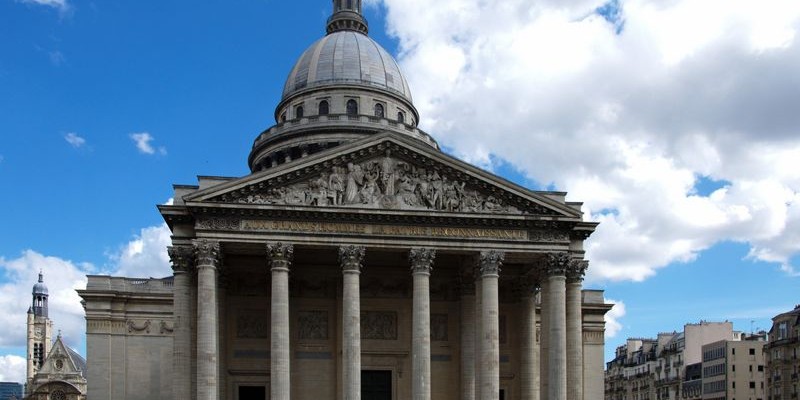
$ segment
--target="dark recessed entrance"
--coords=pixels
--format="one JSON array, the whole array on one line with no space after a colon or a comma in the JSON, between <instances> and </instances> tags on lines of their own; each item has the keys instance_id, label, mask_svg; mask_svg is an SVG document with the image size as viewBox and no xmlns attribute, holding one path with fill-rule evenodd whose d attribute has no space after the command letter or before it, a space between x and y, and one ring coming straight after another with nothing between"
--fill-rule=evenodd
<instances>
[{"instance_id":1,"label":"dark recessed entrance","mask_svg":"<svg viewBox=\"0 0 800 400\"><path fill-rule=\"evenodd\" d=\"M239 386L238 391L238 400L266 400L266 388L263 386Z\"/></svg>"},{"instance_id":2,"label":"dark recessed entrance","mask_svg":"<svg viewBox=\"0 0 800 400\"><path fill-rule=\"evenodd\" d=\"M392 400L392 371L370 370L363 370L361 373L361 400Z\"/></svg>"}]
</instances>

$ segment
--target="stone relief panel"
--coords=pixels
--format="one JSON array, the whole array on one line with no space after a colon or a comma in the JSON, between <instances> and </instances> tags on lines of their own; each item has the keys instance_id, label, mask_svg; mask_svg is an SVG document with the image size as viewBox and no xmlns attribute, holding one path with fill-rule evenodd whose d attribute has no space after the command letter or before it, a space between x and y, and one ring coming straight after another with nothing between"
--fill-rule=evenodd
<instances>
[{"instance_id":1,"label":"stone relief panel","mask_svg":"<svg viewBox=\"0 0 800 400\"><path fill-rule=\"evenodd\" d=\"M516 208L494 195L482 193L478 189L435 168L417 166L392 156L390 151L386 151L385 156L359 163L348 163L344 166L330 166L319 175L304 182L295 183L288 186L276 187L259 192L244 194L232 200L239 203L258 204L352 207L382 209L415 210L431 210L455 212L495 213L516 214L522 213Z\"/></svg>"},{"instance_id":2,"label":"stone relief panel","mask_svg":"<svg viewBox=\"0 0 800 400\"><path fill-rule=\"evenodd\" d=\"M431 340L434 341L448 341L448 314L430 314Z\"/></svg>"},{"instance_id":3,"label":"stone relief panel","mask_svg":"<svg viewBox=\"0 0 800 400\"><path fill-rule=\"evenodd\" d=\"M236 327L237 337L240 338L254 339L267 338L269 334L270 323L267 317L267 310L241 310L236 321Z\"/></svg>"},{"instance_id":4,"label":"stone relief panel","mask_svg":"<svg viewBox=\"0 0 800 400\"><path fill-rule=\"evenodd\" d=\"M299 339L308 340L328 340L328 311L298 311L298 333Z\"/></svg>"},{"instance_id":5,"label":"stone relief panel","mask_svg":"<svg viewBox=\"0 0 800 400\"><path fill-rule=\"evenodd\" d=\"M362 311L360 320L361 336L362 339L380 340L397 340L398 334L397 313L388 311Z\"/></svg>"}]
</instances>

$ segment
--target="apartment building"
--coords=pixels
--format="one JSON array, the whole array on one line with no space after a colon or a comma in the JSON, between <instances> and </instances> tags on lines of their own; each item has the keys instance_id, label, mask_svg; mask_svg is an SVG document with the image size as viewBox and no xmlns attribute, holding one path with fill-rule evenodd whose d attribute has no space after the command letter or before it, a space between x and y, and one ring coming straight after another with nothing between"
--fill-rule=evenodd
<instances>
[{"instance_id":1,"label":"apartment building","mask_svg":"<svg viewBox=\"0 0 800 400\"><path fill-rule=\"evenodd\" d=\"M766 342L766 331L758 334L748 335L743 334L733 340L723 340L707 344L702 346L702 354L703 360L701 364L702 372L701 384L702 388L701 400L765 400L765 366L763 349Z\"/></svg>"},{"instance_id":2,"label":"apartment building","mask_svg":"<svg viewBox=\"0 0 800 400\"><path fill-rule=\"evenodd\" d=\"M800 383L797 376L800 371L800 362L798 358L800 351L800 304L791 311L777 315L773 319L773 324L769 334L769 340L765 346L764 353L766 372L767 400L798 400Z\"/></svg>"}]
</instances>

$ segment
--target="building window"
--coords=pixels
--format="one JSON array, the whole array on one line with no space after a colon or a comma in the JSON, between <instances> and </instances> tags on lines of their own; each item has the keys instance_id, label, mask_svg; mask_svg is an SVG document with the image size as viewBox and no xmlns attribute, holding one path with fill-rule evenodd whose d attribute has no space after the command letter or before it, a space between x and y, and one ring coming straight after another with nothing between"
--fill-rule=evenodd
<instances>
[{"instance_id":1,"label":"building window","mask_svg":"<svg viewBox=\"0 0 800 400\"><path fill-rule=\"evenodd\" d=\"M346 106L346 112L348 116L357 116L358 114L358 106L357 102L353 99L351 99L347 101Z\"/></svg>"},{"instance_id":2,"label":"building window","mask_svg":"<svg viewBox=\"0 0 800 400\"><path fill-rule=\"evenodd\" d=\"M403 112L401 111L399 111L397 115L397 121L401 123L404 123L405 117Z\"/></svg>"},{"instance_id":3,"label":"building window","mask_svg":"<svg viewBox=\"0 0 800 400\"><path fill-rule=\"evenodd\" d=\"M319 103L319 110L318 114L321 115L328 115L329 113L329 103L325 100L324 100Z\"/></svg>"},{"instance_id":4,"label":"building window","mask_svg":"<svg viewBox=\"0 0 800 400\"><path fill-rule=\"evenodd\" d=\"M379 104L375 104L374 110L374 114L376 117L383 118L384 116L384 107L382 104L378 103Z\"/></svg>"},{"instance_id":5,"label":"building window","mask_svg":"<svg viewBox=\"0 0 800 400\"><path fill-rule=\"evenodd\" d=\"M295 117L299 119L299 118L303 118L304 114L304 109L302 105L295 107Z\"/></svg>"},{"instance_id":6,"label":"building window","mask_svg":"<svg viewBox=\"0 0 800 400\"><path fill-rule=\"evenodd\" d=\"M778 335L777 340L781 340L786 338L788 337L787 333L787 322L783 322L779 323L778 328Z\"/></svg>"},{"instance_id":7,"label":"building window","mask_svg":"<svg viewBox=\"0 0 800 400\"><path fill-rule=\"evenodd\" d=\"M57 389L50 394L50 399L53 400L66 400L66 396L64 392L61 390L59 390Z\"/></svg>"},{"instance_id":8,"label":"building window","mask_svg":"<svg viewBox=\"0 0 800 400\"><path fill-rule=\"evenodd\" d=\"M282 122L286 122L287 117L285 112L281 114L280 121Z\"/></svg>"}]
</instances>

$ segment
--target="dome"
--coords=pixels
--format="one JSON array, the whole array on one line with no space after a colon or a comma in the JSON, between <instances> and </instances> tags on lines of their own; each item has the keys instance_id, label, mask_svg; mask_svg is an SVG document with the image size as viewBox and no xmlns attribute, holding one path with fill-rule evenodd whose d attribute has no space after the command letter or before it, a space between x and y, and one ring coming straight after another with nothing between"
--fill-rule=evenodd
<instances>
[{"instance_id":1,"label":"dome","mask_svg":"<svg viewBox=\"0 0 800 400\"><path fill-rule=\"evenodd\" d=\"M405 78L393 57L378 44L366 35L357 31L349 30L342 30L333 32L314 43L305 51L292 69L284 87L282 100L285 100L294 94L306 89L337 85L361 85L389 92L412 103L411 93Z\"/></svg>"},{"instance_id":2,"label":"dome","mask_svg":"<svg viewBox=\"0 0 800 400\"><path fill-rule=\"evenodd\" d=\"M46 285L44 284L43 279L43 275L44 274L40 273L38 282L33 286L32 293L34 295L48 295L48 289Z\"/></svg>"}]
</instances>

